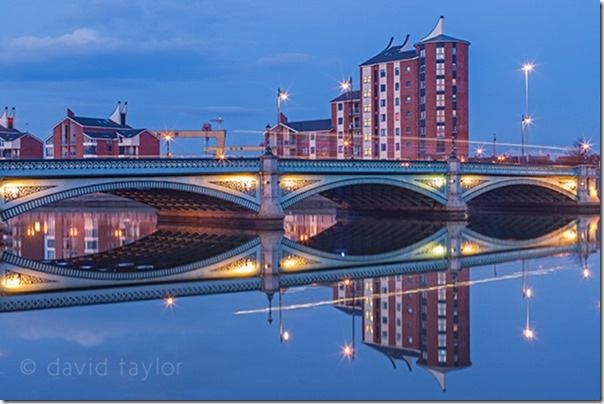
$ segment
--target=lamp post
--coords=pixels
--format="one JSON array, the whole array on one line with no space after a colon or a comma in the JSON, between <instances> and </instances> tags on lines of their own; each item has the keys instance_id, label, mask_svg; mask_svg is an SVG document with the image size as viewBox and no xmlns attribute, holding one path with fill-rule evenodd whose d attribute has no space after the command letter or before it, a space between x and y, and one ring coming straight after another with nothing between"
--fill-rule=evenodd
<instances>
[{"instance_id":1,"label":"lamp post","mask_svg":"<svg viewBox=\"0 0 604 404\"><path fill-rule=\"evenodd\" d=\"M174 139L172 132L164 132L162 136L163 139L166 143L166 148L167 152L166 155L169 159L170 158L172 157L171 152L171 148L170 148L172 140Z\"/></svg>"},{"instance_id":2,"label":"lamp post","mask_svg":"<svg viewBox=\"0 0 604 404\"><path fill-rule=\"evenodd\" d=\"M352 131L351 126L353 122L353 114L352 103L350 103L348 113L348 130L343 142L343 149L344 159L346 159L347 153L348 148L351 147L351 151L350 155L352 159L354 151L352 147L353 139ZM352 76L348 80L344 80L339 83L340 91L346 95L346 101L352 101L351 93L353 85L352 84Z\"/></svg>"},{"instance_id":3,"label":"lamp post","mask_svg":"<svg viewBox=\"0 0 604 404\"><path fill-rule=\"evenodd\" d=\"M529 109L529 90L528 79L529 73L533 71L534 67L533 63L526 63L521 67L524 73L525 85L525 98L524 113L521 118L521 140L522 144L521 153L523 162L528 162L528 156L525 157L525 148L526 134L527 126L532 123L532 118L530 117L528 109Z\"/></svg>"}]
</instances>

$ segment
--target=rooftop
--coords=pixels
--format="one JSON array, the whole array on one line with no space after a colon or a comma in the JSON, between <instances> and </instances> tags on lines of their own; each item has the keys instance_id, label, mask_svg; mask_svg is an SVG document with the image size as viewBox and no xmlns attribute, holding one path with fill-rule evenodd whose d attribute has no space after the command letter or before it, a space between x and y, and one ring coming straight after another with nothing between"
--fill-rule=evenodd
<instances>
[{"instance_id":1,"label":"rooftop","mask_svg":"<svg viewBox=\"0 0 604 404\"><path fill-rule=\"evenodd\" d=\"M29 133L19 131L19 130L12 128L10 129L0 125L0 138L4 141L12 141L17 139L23 136L28 134Z\"/></svg>"},{"instance_id":2,"label":"rooftop","mask_svg":"<svg viewBox=\"0 0 604 404\"><path fill-rule=\"evenodd\" d=\"M332 124L331 119L321 119L317 120L313 120L292 122L288 122L282 123L297 132L320 131L328 131L332 129Z\"/></svg>"},{"instance_id":3,"label":"rooftop","mask_svg":"<svg viewBox=\"0 0 604 404\"><path fill-rule=\"evenodd\" d=\"M78 123L83 126L88 126L108 128L120 128L131 129L130 125L121 125L108 118L94 118L88 117L74 116L70 118Z\"/></svg>"},{"instance_id":4,"label":"rooftop","mask_svg":"<svg viewBox=\"0 0 604 404\"><path fill-rule=\"evenodd\" d=\"M124 130L104 131L91 131L85 130L84 133L87 137L97 139L115 139L120 136L124 137L129 138L133 137L145 130L143 129L128 129Z\"/></svg>"},{"instance_id":5,"label":"rooftop","mask_svg":"<svg viewBox=\"0 0 604 404\"><path fill-rule=\"evenodd\" d=\"M360 90L354 90L352 91L348 91L343 93L337 97L331 100L330 102L335 102L352 100L356 100L360 99Z\"/></svg>"}]
</instances>

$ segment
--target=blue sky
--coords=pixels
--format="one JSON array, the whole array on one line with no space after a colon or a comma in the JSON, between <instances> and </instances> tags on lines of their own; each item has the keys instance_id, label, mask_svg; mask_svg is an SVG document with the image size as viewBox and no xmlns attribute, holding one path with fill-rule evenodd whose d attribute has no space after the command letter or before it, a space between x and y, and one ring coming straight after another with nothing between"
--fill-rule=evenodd
<instances>
[{"instance_id":1,"label":"blue sky","mask_svg":"<svg viewBox=\"0 0 604 404\"><path fill-rule=\"evenodd\" d=\"M224 117L230 143L258 145L262 128L275 117L274 97L277 86L289 89L293 98L283 109L291 120L329 117L329 100L338 95L337 80L352 75L358 85L358 64L382 50L392 35L400 43L408 32L414 42L429 32L440 15L445 15L445 32L470 41L470 135L472 140L490 140L494 132L500 141L519 142L519 121L523 106L523 78L519 68L524 61L534 61L538 67L531 77L531 111L536 118L528 143L568 145L580 135L599 141L599 3L595 1L558 0L426 1L351 1L138 1L0 1L3 22L0 26L0 104L17 107L17 126L44 138L64 115L66 106L83 116L109 116L117 100L128 100L130 108L129 122L135 126L155 129L176 128L199 128L203 122L218 116Z\"/></svg>"}]
</instances>

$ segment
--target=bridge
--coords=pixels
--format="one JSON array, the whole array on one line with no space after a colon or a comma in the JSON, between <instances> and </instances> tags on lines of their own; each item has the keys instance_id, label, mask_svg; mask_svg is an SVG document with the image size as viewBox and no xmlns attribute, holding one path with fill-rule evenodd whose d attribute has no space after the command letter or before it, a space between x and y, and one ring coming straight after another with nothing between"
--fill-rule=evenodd
<instances>
[{"instance_id":1,"label":"bridge","mask_svg":"<svg viewBox=\"0 0 604 404\"><path fill-rule=\"evenodd\" d=\"M0 258L0 297L0 311L14 311L164 298L168 296L189 296L250 291L261 291L270 296L281 288L339 281L346 279L360 279L441 271L458 271L464 268L562 254L574 254L583 259L598 249L599 217L582 216L576 219L555 217L532 220L527 217L500 222L494 217L475 218L468 222L448 221L439 223L416 221L383 221L371 219L341 222L303 242L297 242L284 237L283 231L267 230L236 231L224 229L175 226L162 226L154 233L130 244L112 250L76 258L40 261L23 258L5 251ZM376 241L377 232L382 234L380 241ZM510 239L511 234L520 235Z\"/></svg>"},{"instance_id":2,"label":"bridge","mask_svg":"<svg viewBox=\"0 0 604 404\"><path fill-rule=\"evenodd\" d=\"M519 165L478 163L463 163L456 159L445 161L296 160L278 158L269 153L257 158L219 159L105 159L70 160L24 160L0 162L0 220L5 221L24 212L66 199L98 192L113 194L142 202L156 208L160 215L175 216L192 215L214 217L222 216L245 218L281 224L285 211L309 197L320 195L333 201L343 208L361 211L414 211L441 212L451 215L464 216L468 209L516 207L573 211L599 211L599 197L596 168L588 165L570 166Z\"/></svg>"}]
</instances>

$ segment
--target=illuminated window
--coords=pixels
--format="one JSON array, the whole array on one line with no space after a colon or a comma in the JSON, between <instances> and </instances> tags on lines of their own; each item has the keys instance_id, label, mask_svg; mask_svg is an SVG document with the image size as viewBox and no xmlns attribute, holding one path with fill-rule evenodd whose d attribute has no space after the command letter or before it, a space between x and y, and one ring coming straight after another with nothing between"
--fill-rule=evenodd
<instances>
[{"instance_id":1,"label":"illuminated window","mask_svg":"<svg viewBox=\"0 0 604 404\"><path fill-rule=\"evenodd\" d=\"M371 97L371 90L369 89L365 89L363 93L363 96L366 97Z\"/></svg>"},{"instance_id":2,"label":"illuminated window","mask_svg":"<svg viewBox=\"0 0 604 404\"><path fill-rule=\"evenodd\" d=\"M371 119L369 118L365 118L364 121L364 126L367 127L371 126Z\"/></svg>"},{"instance_id":3,"label":"illuminated window","mask_svg":"<svg viewBox=\"0 0 604 404\"><path fill-rule=\"evenodd\" d=\"M371 77L369 76L364 76L363 79L363 83L370 83L371 81Z\"/></svg>"}]
</instances>

